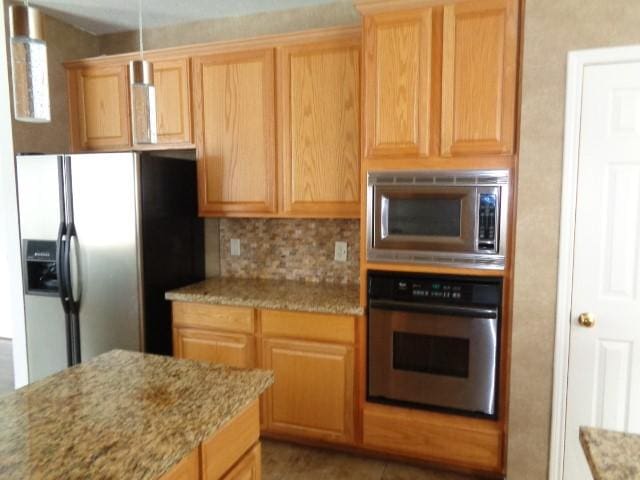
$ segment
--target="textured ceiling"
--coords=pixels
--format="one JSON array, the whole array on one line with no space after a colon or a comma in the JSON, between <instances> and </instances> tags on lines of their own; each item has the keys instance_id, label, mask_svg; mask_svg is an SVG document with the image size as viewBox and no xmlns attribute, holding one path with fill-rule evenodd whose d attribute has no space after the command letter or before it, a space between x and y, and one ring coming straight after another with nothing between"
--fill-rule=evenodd
<instances>
[{"instance_id":1,"label":"textured ceiling","mask_svg":"<svg viewBox=\"0 0 640 480\"><path fill-rule=\"evenodd\" d=\"M143 28L150 28L208 19L247 15L265 12L280 11L308 6L341 2L351 0L143 0ZM138 29L138 0L31 0L29 5L41 7L46 13L96 35Z\"/></svg>"}]
</instances>

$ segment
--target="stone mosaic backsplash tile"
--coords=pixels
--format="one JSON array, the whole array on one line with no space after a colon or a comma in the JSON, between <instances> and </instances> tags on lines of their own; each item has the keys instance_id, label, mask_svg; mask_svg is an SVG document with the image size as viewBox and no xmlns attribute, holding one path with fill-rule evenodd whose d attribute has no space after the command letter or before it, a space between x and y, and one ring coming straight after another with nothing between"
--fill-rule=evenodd
<instances>
[{"instance_id":1,"label":"stone mosaic backsplash tile","mask_svg":"<svg viewBox=\"0 0 640 480\"><path fill-rule=\"evenodd\" d=\"M220 269L222 277L277 279L299 280L312 282L359 283L359 220L256 219L220 219ZM348 245L347 262L334 261L334 247L336 241L346 241ZM240 256L230 256L230 239L240 239Z\"/></svg>"}]
</instances>

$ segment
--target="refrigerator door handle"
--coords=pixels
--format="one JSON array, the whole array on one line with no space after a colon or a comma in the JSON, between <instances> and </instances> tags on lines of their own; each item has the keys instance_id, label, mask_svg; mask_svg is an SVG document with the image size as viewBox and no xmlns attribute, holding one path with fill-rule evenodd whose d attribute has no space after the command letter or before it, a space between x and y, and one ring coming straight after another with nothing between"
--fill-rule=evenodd
<instances>
[{"instance_id":1,"label":"refrigerator door handle","mask_svg":"<svg viewBox=\"0 0 640 480\"><path fill-rule=\"evenodd\" d=\"M75 226L72 222L68 227L68 232L66 244L66 266L67 264L66 278L65 282L68 290L68 295L70 307L73 314L77 314L79 310L80 297L79 280L78 282L79 272L79 267L77 255L78 250L77 245L77 235L75 230Z\"/></svg>"},{"instance_id":2,"label":"refrigerator door handle","mask_svg":"<svg viewBox=\"0 0 640 480\"><path fill-rule=\"evenodd\" d=\"M67 263L65 259L66 243L66 223L61 222L58 230L58 234L56 244L56 265L58 281L58 289L61 302L65 314L69 314L68 290L66 280L66 269L65 267Z\"/></svg>"}]
</instances>

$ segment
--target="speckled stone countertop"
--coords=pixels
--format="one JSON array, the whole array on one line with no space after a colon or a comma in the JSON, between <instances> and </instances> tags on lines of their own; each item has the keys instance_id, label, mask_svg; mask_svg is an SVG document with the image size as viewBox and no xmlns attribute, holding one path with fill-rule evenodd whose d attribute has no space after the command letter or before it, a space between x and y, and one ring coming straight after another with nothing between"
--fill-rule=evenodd
<instances>
[{"instance_id":1,"label":"speckled stone countertop","mask_svg":"<svg viewBox=\"0 0 640 480\"><path fill-rule=\"evenodd\" d=\"M165 296L166 300L237 306L244 306L256 308L353 315L362 315L364 310L359 301L359 289L357 285L348 285L328 283L316 283L282 280L239 279L235 278L211 278L204 281L168 292Z\"/></svg>"},{"instance_id":2,"label":"speckled stone countertop","mask_svg":"<svg viewBox=\"0 0 640 480\"><path fill-rule=\"evenodd\" d=\"M156 479L169 470L203 441L213 435L273 383L273 373L261 370L241 370L207 363L115 350L78 366L68 369L0 398L0 479Z\"/></svg>"},{"instance_id":3,"label":"speckled stone countertop","mask_svg":"<svg viewBox=\"0 0 640 480\"><path fill-rule=\"evenodd\" d=\"M623 480L640 479L640 435L618 432L595 428L580 427L580 440L593 476L594 480Z\"/></svg>"}]
</instances>

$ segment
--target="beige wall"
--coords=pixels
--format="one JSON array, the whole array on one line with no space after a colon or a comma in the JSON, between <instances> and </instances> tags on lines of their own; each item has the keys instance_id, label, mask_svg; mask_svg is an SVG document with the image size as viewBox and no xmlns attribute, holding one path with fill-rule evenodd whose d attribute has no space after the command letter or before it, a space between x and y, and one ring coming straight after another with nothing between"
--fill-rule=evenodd
<instances>
[{"instance_id":1,"label":"beige wall","mask_svg":"<svg viewBox=\"0 0 640 480\"><path fill-rule=\"evenodd\" d=\"M13 126L14 148L16 153L21 152L34 152L49 153L64 152L69 150L69 141L66 75L62 62L67 60L99 55L99 42L97 37L51 17L46 17L45 26L45 37L47 45L51 110L51 122L44 124L33 124L14 121Z\"/></svg>"},{"instance_id":2,"label":"beige wall","mask_svg":"<svg viewBox=\"0 0 640 480\"><path fill-rule=\"evenodd\" d=\"M145 49L163 48L191 44L251 37L263 35L284 33L309 29L342 25L352 25L360 23L360 16L353 6L351 0L341 0L335 3L295 9L279 12L273 12L237 17L231 17L152 29L144 29L144 43ZM125 32L100 36L100 46L102 54L124 53L138 49L138 32Z\"/></svg>"},{"instance_id":3,"label":"beige wall","mask_svg":"<svg viewBox=\"0 0 640 480\"><path fill-rule=\"evenodd\" d=\"M559 233L564 112L566 57L569 50L640 43L640 2L633 0L528 0L526 7L522 111L514 304L514 318L510 413L509 478L514 480L547 479L548 454L550 429L557 265Z\"/></svg>"}]
</instances>

